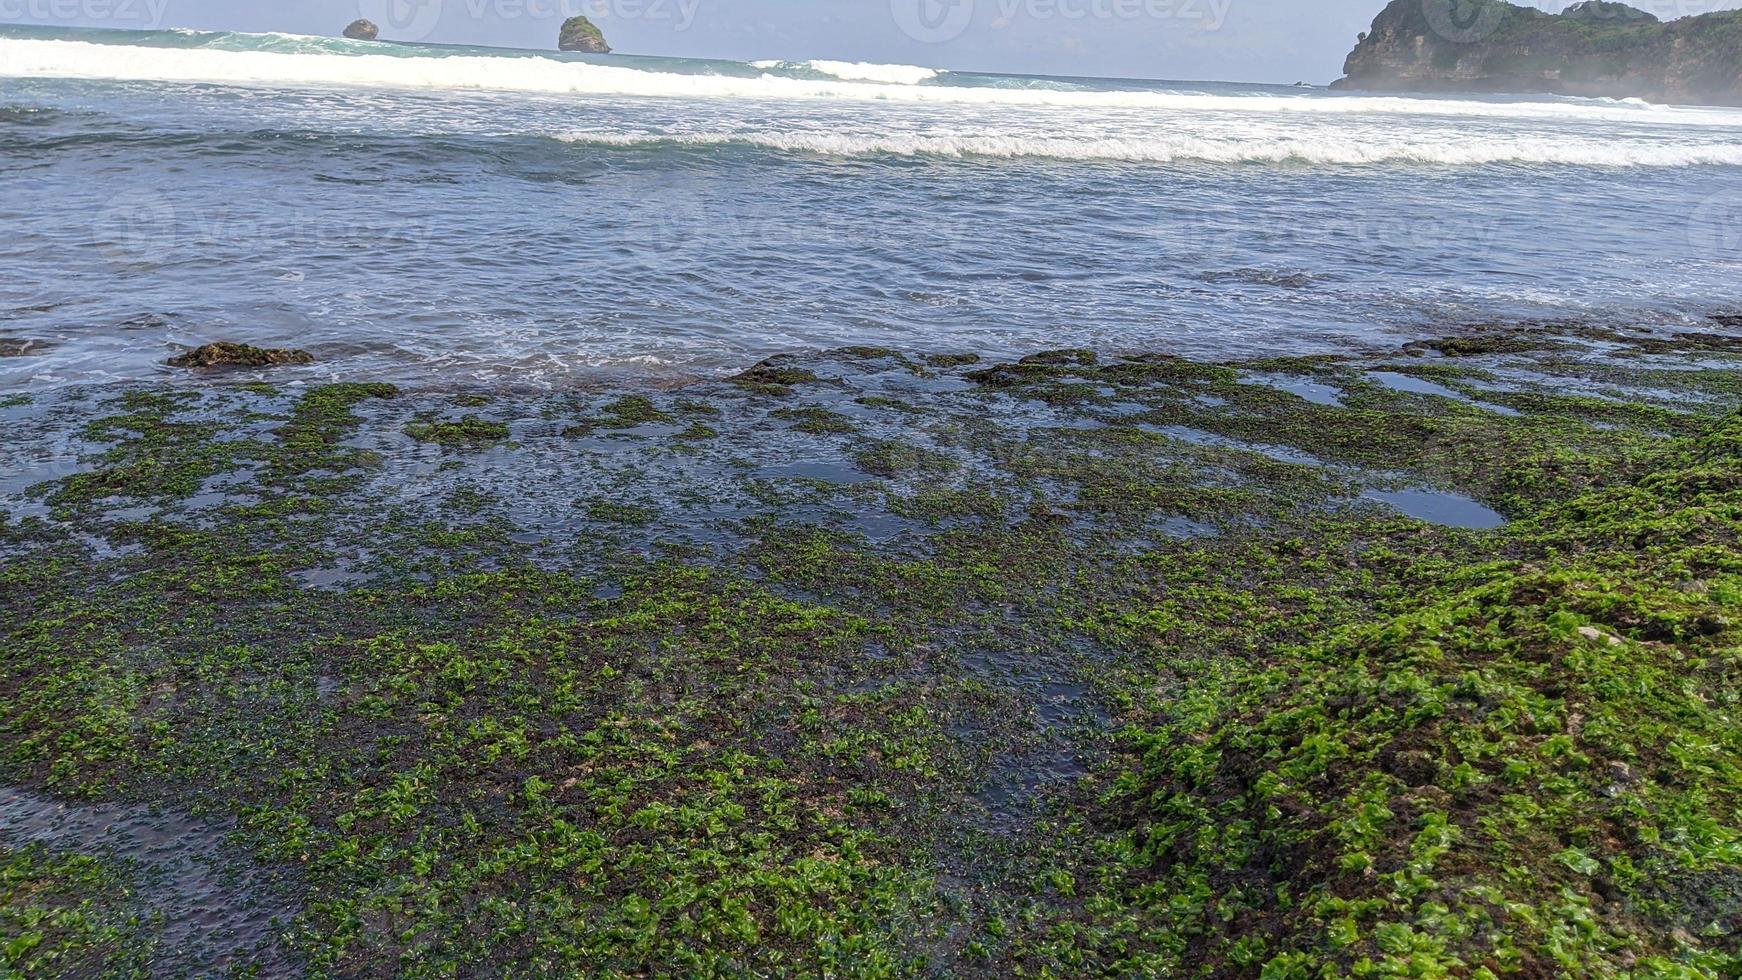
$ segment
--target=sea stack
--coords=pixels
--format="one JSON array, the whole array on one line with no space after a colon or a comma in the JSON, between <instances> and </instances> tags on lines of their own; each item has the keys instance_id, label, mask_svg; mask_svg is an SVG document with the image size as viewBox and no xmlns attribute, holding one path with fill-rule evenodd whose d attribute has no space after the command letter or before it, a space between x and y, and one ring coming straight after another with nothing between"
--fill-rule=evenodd
<instances>
[{"instance_id":1,"label":"sea stack","mask_svg":"<svg viewBox=\"0 0 1742 980\"><path fill-rule=\"evenodd\" d=\"M574 16L565 21L560 32L558 46L560 50L596 54L610 54L611 49L599 28L584 16Z\"/></svg>"},{"instance_id":2,"label":"sea stack","mask_svg":"<svg viewBox=\"0 0 1742 980\"><path fill-rule=\"evenodd\" d=\"M368 41L374 41L378 39L378 26L366 19L357 19L350 24L343 30L343 36L348 39Z\"/></svg>"}]
</instances>

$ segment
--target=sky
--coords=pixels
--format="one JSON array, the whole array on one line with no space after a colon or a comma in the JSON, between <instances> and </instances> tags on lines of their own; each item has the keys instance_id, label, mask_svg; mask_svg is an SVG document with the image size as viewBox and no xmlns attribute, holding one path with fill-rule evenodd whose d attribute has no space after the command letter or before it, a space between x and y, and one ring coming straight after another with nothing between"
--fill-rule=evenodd
<instances>
[{"instance_id":1,"label":"sky","mask_svg":"<svg viewBox=\"0 0 1742 980\"><path fill-rule=\"evenodd\" d=\"M1342 60L1386 0L0 0L0 22L129 28L167 28L336 34L355 17L366 17L380 25L383 39L552 49L562 20L573 13L590 16L619 53L735 59L827 59L1016 73L1173 79L1324 83L1339 76ZM1635 0L1635 5L1666 18L1742 6L1742 0ZM1527 0L1531 5L1555 13L1572 0Z\"/></svg>"}]
</instances>

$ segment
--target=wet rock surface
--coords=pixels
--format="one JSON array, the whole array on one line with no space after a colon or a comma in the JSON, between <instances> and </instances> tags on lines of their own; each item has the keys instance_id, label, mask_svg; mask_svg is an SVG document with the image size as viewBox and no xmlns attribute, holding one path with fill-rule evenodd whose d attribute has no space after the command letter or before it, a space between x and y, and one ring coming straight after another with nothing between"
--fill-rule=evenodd
<instances>
[{"instance_id":1,"label":"wet rock surface","mask_svg":"<svg viewBox=\"0 0 1742 980\"><path fill-rule=\"evenodd\" d=\"M704 960L722 970L823 972L867 963L891 973L1169 972L1200 964L1386 957L1421 900L1458 909L1472 879L1533 913L1494 926L1539 967L1558 938L1533 932L1565 894L1605 897L1582 963L1630 946L1704 971L1736 952L1715 898L1640 917L1626 896L1693 893L1724 876L1722 846L1670 856L1631 831L1535 855L1530 886L1482 862L1523 838L1485 836L1507 819L1558 836L1560 813L1656 828L1667 813L1722 813L1735 787L1719 778L1693 798L1660 776L1658 743L1605 741L1621 727L1674 738L1601 692L1653 690L1703 766L1730 749L1707 725L1722 710L1734 528L1725 423L1742 397L1722 335L1640 336L1538 326L1482 330L1373 355L1208 363L1155 354L1060 350L1009 363L867 348L769 360L734 377L665 391L401 390L385 384L194 383L63 389L0 399L0 598L7 669L0 673L0 766L0 855L22 866L17 902L78 890L79 855L117 862L165 912L132 922L123 888L103 907L110 932L42 931L33 949L69 956L131 934L165 964L259 964L269 972L679 970ZM1350 944L1325 949L1276 897L1316 879L1366 897ZM1649 554L1707 584L1658 592ZM1221 894L1234 915L1153 894ZM1673 685L1656 674L1674 656L1699 664ZM1564 750L1600 760L1549 776ZM1639 879L1587 871L1627 857ZM1416 892L1369 892L1409 871ZM1593 814L1590 801L1625 799L1637 809ZM1678 533L1707 535L1684 555Z\"/></svg>"},{"instance_id":2,"label":"wet rock surface","mask_svg":"<svg viewBox=\"0 0 1742 980\"><path fill-rule=\"evenodd\" d=\"M151 806L69 803L12 787L0 786L0 845L13 850L37 846L49 852L119 860L130 872L134 915L151 923L139 936L148 946L145 958L155 976L223 975L252 969L271 976L302 976L304 966L280 941L301 911L296 874L291 869L260 866L226 842L225 830L189 816Z\"/></svg>"},{"instance_id":3,"label":"wet rock surface","mask_svg":"<svg viewBox=\"0 0 1742 980\"><path fill-rule=\"evenodd\" d=\"M302 350L279 348L264 349L234 342L215 342L203 345L170 358L167 363L172 366L189 368L236 367L258 367L280 365L306 365L314 362L314 355Z\"/></svg>"},{"instance_id":4,"label":"wet rock surface","mask_svg":"<svg viewBox=\"0 0 1742 980\"><path fill-rule=\"evenodd\" d=\"M34 356L45 352L53 346L51 342L32 339L10 338L0 338L0 357L21 357Z\"/></svg>"}]
</instances>

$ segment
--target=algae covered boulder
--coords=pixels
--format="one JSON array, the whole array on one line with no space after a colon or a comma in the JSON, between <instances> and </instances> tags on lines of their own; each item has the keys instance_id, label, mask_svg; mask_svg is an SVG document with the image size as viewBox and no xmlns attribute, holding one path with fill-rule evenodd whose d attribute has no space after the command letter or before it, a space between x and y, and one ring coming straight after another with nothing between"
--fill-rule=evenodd
<instances>
[{"instance_id":1,"label":"algae covered boulder","mask_svg":"<svg viewBox=\"0 0 1742 980\"><path fill-rule=\"evenodd\" d=\"M559 50L585 53L602 54L610 53L611 49L599 28L585 16L574 16L565 21L560 31L558 44Z\"/></svg>"},{"instance_id":2,"label":"algae covered boulder","mask_svg":"<svg viewBox=\"0 0 1742 980\"><path fill-rule=\"evenodd\" d=\"M378 26L366 19L358 19L349 24L343 31L343 37L354 40L373 41L378 39Z\"/></svg>"},{"instance_id":3,"label":"algae covered boulder","mask_svg":"<svg viewBox=\"0 0 1742 980\"><path fill-rule=\"evenodd\" d=\"M264 349L234 342L215 342L198 347L171 358L167 362L170 366L196 368L232 366L251 367L282 365L301 365L313 363L314 359L310 353L296 349Z\"/></svg>"}]
</instances>

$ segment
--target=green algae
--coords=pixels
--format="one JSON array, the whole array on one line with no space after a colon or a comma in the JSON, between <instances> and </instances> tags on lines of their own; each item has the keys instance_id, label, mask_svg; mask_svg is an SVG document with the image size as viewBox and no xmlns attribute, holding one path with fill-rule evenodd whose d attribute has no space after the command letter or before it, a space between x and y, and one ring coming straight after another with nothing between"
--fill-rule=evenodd
<instances>
[{"instance_id":1,"label":"green algae","mask_svg":"<svg viewBox=\"0 0 1742 980\"><path fill-rule=\"evenodd\" d=\"M603 407L602 412L608 419L607 425L627 427L655 423L666 423L672 421L672 416L656 407L652 401L644 396L632 395L615 400Z\"/></svg>"},{"instance_id":2,"label":"green algae","mask_svg":"<svg viewBox=\"0 0 1742 980\"><path fill-rule=\"evenodd\" d=\"M148 915L131 900L137 873L121 863L92 856L52 852L39 844L16 849L0 846L0 972L14 976L66 976L149 977L151 946Z\"/></svg>"},{"instance_id":3,"label":"green algae","mask_svg":"<svg viewBox=\"0 0 1742 980\"><path fill-rule=\"evenodd\" d=\"M971 353L939 353L924 356L923 361L927 366L946 369L977 364L981 359L980 355Z\"/></svg>"},{"instance_id":4,"label":"green algae","mask_svg":"<svg viewBox=\"0 0 1742 980\"><path fill-rule=\"evenodd\" d=\"M505 424L472 415L468 415L454 421L432 420L417 422L407 426L405 432L416 441L434 443L449 447L465 449L477 449L508 438L509 430Z\"/></svg>"},{"instance_id":5,"label":"green algae","mask_svg":"<svg viewBox=\"0 0 1742 980\"><path fill-rule=\"evenodd\" d=\"M127 392L85 425L95 469L50 484L67 529L34 519L0 526L0 774L62 798L154 798L231 820L256 862L300 868L306 891L287 940L311 974L1078 975L1728 975L1742 962L1737 606L1742 603L1742 441L1731 388L1689 380L1686 405L1520 397L1517 417L1363 382L1361 362L1314 363L1348 398L1326 407L1241 379L1249 368L1160 357L1108 360L1071 355L988 369L959 403L907 389L854 396L821 384L773 412L727 388L692 390L669 410L643 395L617 400L632 425L706 414L705 439L674 432L699 473L769 489L704 548L671 536L691 521L661 490L682 479L641 449L622 477L561 496L577 519L557 560L516 542L522 493L476 480L461 456L453 489L424 504L367 502L398 474L390 441L409 426L442 424L419 396L368 385L202 398L173 389ZM125 872L30 852L9 891L0 941L85 964L154 934L110 888ZM1513 518L1501 531L1461 532L1352 503L1378 473L1481 496ZM832 446L873 482L757 483L769 458ZM365 579L314 589L304 580L361 541L376 555ZM843 399L890 416L778 439L807 420L835 421ZM214 478L244 478L249 497L194 509ZM105 517L115 496L157 501L159 517ZM725 434L768 450L733 467L713 444ZM84 897L92 906L46 931L25 921ZM567 450L550 438L501 450L535 462ZM100 534L136 550L93 554L72 531ZM700 483L692 494L713 504L726 484Z\"/></svg>"},{"instance_id":6,"label":"green algae","mask_svg":"<svg viewBox=\"0 0 1742 980\"><path fill-rule=\"evenodd\" d=\"M1713 447L1734 438L1742 423L1733 419L1705 439L1677 445L1658 458L1658 474L1636 485L1591 491L1508 532L1524 543L1525 558L1458 569L1401 614L1332 634L1250 669L1187 685L1153 728L1129 733L1130 768L1112 783L1104 802L1112 863L1098 866L1104 907L1122 914L1083 923L1117 972L1179 962L1165 949L1145 949L1140 937L1159 929L1195 936L1190 961L1211 974L1265 967L1266 976L1317 976L1325 969L1377 975L1604 973L1622 967L1717 976L1741 964L1735 939L1741 867L1742 735L1734 724L1735 645L1739 459ZM1730 474L1721 497L1685 494L1686 475L1715 468ZM1557 547L1570 532L1591 552L1562 558ZM1147 893L1176 898L1133 917ZM1293 888L1252 887L1256 869Z\"/></svg>"},{"instance_id":7,"label":"green algae","mask_svg":"<svg viewBox=\"0 0 1742 980\"><path fill-rule=\"evenodd\" d=\"M764 362L728 379L731 383L751 393L781 397L792 395L794 386L819 383L820 379L811 369L770 362Z\"/></svg>"},{"instance_id":8,"label":"green algae","mask_svg":"<svg viewBox=\"0 0 1742 980\"><path fill-rule=\"evenodd\" d=\"M859 428L852 421L836 412L816 406L808 406L801 408L776 410L771 416L793 422L792 430L815 435L824 435L856 432Z\"/></svg>"}]
</instances>

